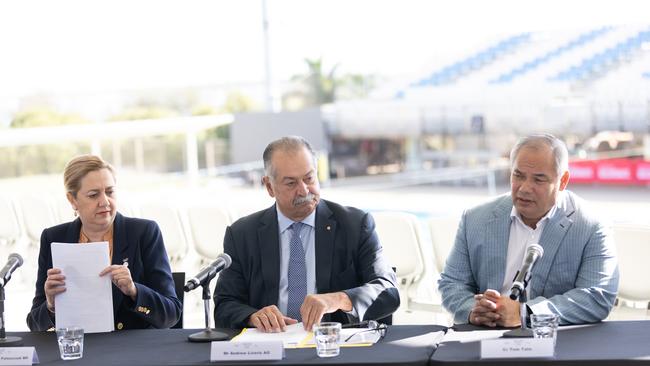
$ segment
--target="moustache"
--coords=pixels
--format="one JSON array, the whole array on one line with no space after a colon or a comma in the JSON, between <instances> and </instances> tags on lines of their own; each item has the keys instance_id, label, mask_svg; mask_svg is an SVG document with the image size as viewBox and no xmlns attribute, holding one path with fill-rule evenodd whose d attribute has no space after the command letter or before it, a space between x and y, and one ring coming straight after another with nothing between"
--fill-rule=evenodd
<instances>
[{"instance_id":1,"label":"moustache","mask_svg":"<svg viewBox=\"0 0 650 366\"><path fill-rule=\"evenodd\" d=\"M312 193L311 192L307 193L304 197L300 196L295 198L292 203L294 207L295 206L298 206L307 203L311 202L317 197Z\"/></svg>"}]
</instances>

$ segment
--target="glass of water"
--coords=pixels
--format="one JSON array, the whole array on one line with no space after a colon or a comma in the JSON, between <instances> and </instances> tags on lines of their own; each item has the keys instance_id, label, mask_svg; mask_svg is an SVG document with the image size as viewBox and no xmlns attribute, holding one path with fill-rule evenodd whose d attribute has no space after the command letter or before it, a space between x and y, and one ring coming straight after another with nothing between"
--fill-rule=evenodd
<instances>
[{"instance_id":1,"label":"glass of water","mask_svg":"<svg viewBox=\"0 0 650 366\"><path fill-rule=\"evenodd\" d=\"M331 357L338 356L340 352L339 341L340 343L341 323L335 322L323 322L313 326L313 329L317 352L318 357Z\"/></svg>"},{"instance_id":2,"label":"glass of water","mask_svg":"<svg viewBox=\"0 0 650 366\"><path fill-rule=\"evenodd\" d=\"M557 335L557 330L559 323L559 319L558 315L554 314L531 314L531 325L533 332L534 338L552 338L555 345Z\"/></svg>"},{"instance_id":3,"label":"glass of water","mask_svg":"<svg viewBox=\"0 0 650 366\"><path fill-rule=\"evenodd\" d=\"M66 360L72 360L81 358L83 354L83 350L84 332L82 328L75 326L57 328L56 330L61 359Z\"/></svg>"}]
</instances>

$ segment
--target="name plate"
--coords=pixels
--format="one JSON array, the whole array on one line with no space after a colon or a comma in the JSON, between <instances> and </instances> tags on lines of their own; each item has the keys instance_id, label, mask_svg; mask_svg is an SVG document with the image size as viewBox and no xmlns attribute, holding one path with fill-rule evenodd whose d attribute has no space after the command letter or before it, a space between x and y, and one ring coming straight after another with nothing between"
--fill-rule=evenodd
<instances>
[{"instance_id":1,"label":"name plate","mask_svg":"<svg viewBox=\"0 0 650 366\"><path fill-rule=\"evenodd\" d=\"M250 360L282 360L284 357L284 349L282 341L263 341L259 342L211 342L211 348L210 361L227 361Z\"/></svg>"},{"instance_id":2,"label":"name plate","mask_svg":"<svg viewBox=\"0 0 650 366\"><path fill-rule=\"evenodd\" d=\"M0 365L27 365L38 364L39 362L35 347L0 347Z\"/></svg>"},{"instance_id":3,"label":"name plate","mask_svg":"<svg viewBox=\"0 0 650 366\"><path fill-rule=\"evenodd\" d=\"M501 338L497 339L481 340L481 358L550 358L554 357L554 338Z\"/></svg>"}]
</instances>

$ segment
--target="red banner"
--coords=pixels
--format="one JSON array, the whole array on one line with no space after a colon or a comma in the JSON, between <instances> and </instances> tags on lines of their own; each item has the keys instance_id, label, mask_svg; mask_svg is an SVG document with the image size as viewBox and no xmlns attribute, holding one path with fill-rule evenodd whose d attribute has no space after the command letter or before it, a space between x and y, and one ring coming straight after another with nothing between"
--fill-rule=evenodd
<instances>
[{"instance_id":1,"label":"red banner","mask_svg":"<svg viewBox=\"0 0 650 366\"><path fill-rule=\"evenodd\" d=\"M650 184L650 161L646 161L642 159L605 159L603 160L595 160L573 161L569 163L570 179L570 183L601 183L631 185L643 185Z\"/></svg>"}]
</instances>

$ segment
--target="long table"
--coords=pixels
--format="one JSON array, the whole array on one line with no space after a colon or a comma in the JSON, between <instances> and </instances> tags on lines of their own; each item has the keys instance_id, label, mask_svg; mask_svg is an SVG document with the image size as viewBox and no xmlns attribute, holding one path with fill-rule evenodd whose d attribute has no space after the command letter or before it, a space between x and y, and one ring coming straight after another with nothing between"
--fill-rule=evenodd
<instances>
[{"instance_id":1,"label":"long table","mask_svg":"<svg viewBox=\"0 0 650 366\"><path fill-rule=\"evenodd\" d=\"M527 365L650 365L650 321L608 321L600 323L578 326L560 327L557 338L556 353L554 359L516 359L480 360L480 342L441 342L431 358L431 365L471 365L486 366L510 364ZM474 326L465 325L452 327L455 332L480 332L486 329Z\"/></svg>"},{"instance_id":2,"label":"long table","mask_svg":"<svg viewBox=\"0 0 650 366\"><path fill-rule=\"evenodd\" d=\"M190 329L169 329L161 330L133 330L109 333L86 334L84 342L84 354L82 359L73 361L60 360L56 336L53 332L9 332L8 335L23 337L23 346L35 346L41 365L211 365L229 365L223 362L210 363L210 343L191 343L187 341L187 336L198 331ZM427 365L435 348L445 331L445 327L434 325L398 325L389 327L384 339L370 347L342 348L340 356L327 359L318 358L314 349L286 349L286 357L281 361L229 363L232 365L263 364L312 365L318 363L341 365L347 364L356 365ZM234 336L237 331L223 330Z\"/></svg>"}]
</instances>

